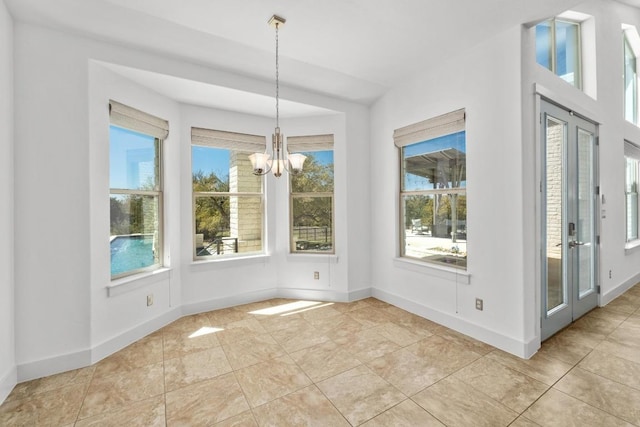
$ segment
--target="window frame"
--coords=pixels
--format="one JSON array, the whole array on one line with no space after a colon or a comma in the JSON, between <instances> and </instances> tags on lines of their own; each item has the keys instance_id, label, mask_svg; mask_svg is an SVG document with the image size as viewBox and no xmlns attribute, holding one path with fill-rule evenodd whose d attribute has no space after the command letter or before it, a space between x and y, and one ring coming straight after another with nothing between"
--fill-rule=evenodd
<instances>
[{"instance_id":1,"label":"window frame","mask_svg":"<svg viewBox=\"0 0 640 427\"><path fill-rule=\"evenodd\" d=\"M332 152L332 172L333 176L332 191L306 192L294 192L292 182L294 178L291 173L288 181L289 191L289 254L324 255L333 255L336 253L335 226L335 151L333 147L334 139L333 134L324 135L289 137L288 140L289 148L291 153L298 153L306 155L315 152ZM294 218L293 214L294 200L305 198L329 198L331 209L331 250L297 249L297 242L294 238ZM303 169L301 173L304 173L304 166Z\"/></svg>"},{"instance_id":2,"label":"window frame","mask_svg":"<svg viewBox=\"0 0 640 427\"><path fill-rule=\"evenodd\" d=\"M627 122L631 123L637 127L640 123L640 110L639 112L640 103L638 73L639 69L638 65L638 50L640 47L640 38L635 27L627 25L622 25L623 43L623 89L624 103L623 116ZM627 74L627 63L628 53L630 53L634 62L633 86L631 103L633 111L631 113L633 119L629 121L629 114L627 110L628 101L627 94L627 83L628 79Z\"/></svg>"},{"instance_id":3,"label":"window frame","mask_svg":"<svg viewBox=\"0 0 640 427\"><path fill-rule=\"evenodd\" d=\"M541 66L549 70L555 75L574 87L582 91L584 90L583 49L583 22L578 20L570 19L562 16L559 16L543 21L543 23L549 23L550 30L549 37L549 46L550 62L549 67L546 67L535 60ZM576 66L577 70L575 79L573 84L563 78L558 74L557 53L557 23L561 23L573 25L577 26L577 62ZM536 39L536 51L537 49L537 37ZM536 32L538 27L539 23L536 27Z\"/></svg>"},{"instance_id":4,"label":"window frame","mask_svg":"<svg viewBox=\"0 0 640 427\"><path fill-rule=\"evenodd\" d=\"M412 196L419 196L434 197L440 195L464 195L466 204L467 196L466 178L464 181L466 185L453 188L438 188L414 190L406 190L405 185L405 169L404 152L405 148L459 133L464 133L465 154L467 141L466 126L466 109L461 109L394 130L394 142L399 152L399 189L398 193L399 209L399 251L399 257L430 266L447 267L460 271L468 271L468 252L464 257L464 265L442 261L431 260L407 255L406 228L406 198ZM469 233L466 224L468 215L465 219L465 233ZM466 175L467 163L465 155L465 162L464 166ZM465 234L465 245L468 239Z\"/></svg>"},{"instance_id":5,"label":"window frame","mask_svg":"<svg viewBox=\"0 0 640 427\"><path fill-rule=\"evenodd\" d=\"M191 127L191 165L190 178L192 198L192 213L191 217L192 227L192 260L197 263L219 261L255 256L265 255L267 246L265 237L266 211L265 181L264 176L259 176L260 192L243 192L193 191L193 150L194 146L217 149L229 150L230 159L233 155L232 151L249 154L256 152L264 151L267 139L263 136L201 128ZM260 237L261 249L256 251L240 252L237 237L235 244L236 251L229 253L198 255L198 237L196 226L196 203L198 198L210 198L212 197L228 197L231 203L231 198L259 198L260 210Z\"/></svg>"},{"instance_id":6,"label":"window frame","mask_svg":"<svg viewBox=\"0 0 640 427\"><path fill-rule=\"evenodd\" d=\"M155 190L134 190L110 187L109 196L129 195L146 197L150 196L157 197L157 213L158 223L156 229L157 235L157 255L154 255L154 264L142 268L130 270L119 274L111 275L111 281L113 281L142 273L154 271L164 267L164 199L163 195L164 191L163 162L163 144L164 140L149 134L127 127L111 123L109 128L116 127L138 133L144 135L154 137L154 166L156 178ZM109 162L113 161L110 157ZM111 144L111 138L109 140Z\"/></svg>"},{"instance_id":7,"label":"window frame","mask_svg":"<svg viewBox=\"0 0 640 427\"><path fill-rule=\"evenodd\" d=\"M629 141L625 140L624 145L624 151L625 165L624 169L625 177L624 181L625 207L625 247L630 248L640 246L640 200L638 187L640 186L640 146ZM635 188L635 192L628 192L629 184L629 174L628 165L630 161L635 164ZM630 218L629 213L628 199L630 194L635 194L636 199L635 214L635 218ZM635 222L635 236L630 237L629 232L630 222Z\"/></svg>"}]
</instances>

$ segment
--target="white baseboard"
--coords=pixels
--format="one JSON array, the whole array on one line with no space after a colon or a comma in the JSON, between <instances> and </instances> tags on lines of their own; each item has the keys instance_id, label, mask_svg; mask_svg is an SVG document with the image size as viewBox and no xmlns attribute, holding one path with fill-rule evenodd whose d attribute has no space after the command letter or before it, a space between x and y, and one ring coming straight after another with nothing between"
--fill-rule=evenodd
<instances>
[{"instance_id":1,"label":"white baseboard","mask_svg":"<svg viewBox=\"0 0 640 427\"><path fill-rule=\"evenodd\" d=\"M537 350L536 339L526 343L491 330L482 327L468 321L433 309L422 305L394 294L374 288L372 291L372 296L388 303L452 329L522 358L530 358Z\"/></svg>"},{"instance_id":2,"label":"white baseboard","mask_svg":"<svg viewBox=\"0 0 640 427\"><path fill-rule=\"evenodd\" d=\"M95 363L135 342L140 339L158 330L181 317L180 308L174 308L159 316L124 332L114 337L96 345L91 350L91 363Z\"/></svg>"},{"instance_id":3,"label":"white baseboard","mask_svg":"<svg viewBox=\"0 0 640 427\"><path fill-rule=\"evenodd\" d=\"M37 361L20 364L17 367L17 381L22 382L51 375L72 370L77 369L91 365L91 350L88 349L43 359Z\"/></svg>"},{"instance_id":4,"label":"white baseboard","mask_svg":"<svg viewBox=\"0 0 640 427\"><path fill-rule=\"evenodd\" d=\"M14 366L10 368L8 372L3 375L0 379L0 406L4 402L13 389L17 383L17 368L14 364Z\"/></svg>"},{"instance_id":5,"label":"white baseboard","mask_svg":"<svg viewBox=\"0 0 640 427\"><path fill-rule=\"evenodd\" d=\"M190 304L183 304L181 307L182 316L184 316L206 312L234 306L276 298L278 296L275 288L244 293L227 297L214 299Z\"/></svg>"},{"instance_id":6,"label":"white baseboard","mask_svg":"<svg viewBox=\"0 0 640 427\"><path fill-rule=\"evenodd\" d=\"M22 382L88 366L99 361L138 340L158 330L168 324L184 316L280 297L285 298L310 299L345 302L371 297L371 289L367 288L348 292L341 292L320 290L288 289L281 289L273 288L190 304L184 304L101 343L89 349L18 365L16 369L15 377L3 378L0 384L0 397L7 382L8 394L17 382Z\"/></svg>"},{"instance_id":7,"label":"white baseboard","mask_svg":"<svg viewBox=\"0 0 640 427\"><path fill-rule=\"evenodd\" d=\"M371 296L371 289L369 288L355 291L345 292L341 292L329 290L316 290L287 288L280 288L277 293L279 297L284 298L295 299L316 300L338 302L348 302L366 298Z\"/></svg>"},{"instance_id":8,"label":"white baseboard","mask_svg":"<svg viewBox=\"0 0 640 427\"><path fill-rule=\"evenodd\" d=\"M631 288L636 284L640 282L640 272L625 281L616 287L601 295L600 302L600 306L605 306L612 301L627 291Z\"/></svg>"}]
</instances>

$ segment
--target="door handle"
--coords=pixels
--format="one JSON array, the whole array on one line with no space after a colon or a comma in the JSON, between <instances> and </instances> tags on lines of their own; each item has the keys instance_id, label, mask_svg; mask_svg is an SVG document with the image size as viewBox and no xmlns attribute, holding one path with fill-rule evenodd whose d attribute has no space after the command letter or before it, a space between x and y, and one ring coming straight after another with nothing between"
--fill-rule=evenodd
<instances>
[{"instance_id":1,"label":"door handle","mask_svg":"<svg viewBox=\"0 0 640 427\"><path fill-rule=\"evenodd\" d=\"M569 247L572 248L576 247L577 246L581 246L585 244L584 242L576 241L570 241L569 243Z\"/></svg>"}]
</instances>

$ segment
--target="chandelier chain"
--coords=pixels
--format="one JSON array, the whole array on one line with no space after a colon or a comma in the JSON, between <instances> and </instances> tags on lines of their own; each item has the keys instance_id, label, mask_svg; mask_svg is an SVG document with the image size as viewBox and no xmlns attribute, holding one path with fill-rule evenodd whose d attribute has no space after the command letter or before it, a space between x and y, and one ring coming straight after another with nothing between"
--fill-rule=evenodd
<instances>
[{"instance_id":1,"label":"chandelier chain","mask_svg":"<svg viewBox=\"0 0 640 427\"><path fill-rule=\"evenodd\" d=\"M277 23L275 24L276 42L276 128L279 128L279 24Z\"/></svg>"}]
</instances>

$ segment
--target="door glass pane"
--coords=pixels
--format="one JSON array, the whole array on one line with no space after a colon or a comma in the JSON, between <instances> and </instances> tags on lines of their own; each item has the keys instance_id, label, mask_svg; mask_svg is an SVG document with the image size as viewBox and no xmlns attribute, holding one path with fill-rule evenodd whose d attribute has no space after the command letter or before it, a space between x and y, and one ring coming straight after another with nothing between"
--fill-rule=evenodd
<instances>
[{"instance_id":1,"label":"door glass pane","mask_svg":"<svg viewBox=\"0 0 640 427\"><path fill-rule=\"evenodd\" d=\"M546 130L546 265L547 313L566 303L567 292L564 285L563 256L563 208L562 203L564 183L563 178L563 149L566 137L566 123L548 116Z\"/></svg>"},{"instance_id":2,"label":"door glass pane","mask_svg":"<svg viewBox=\"0 0 640 427\"><path fill-rule=\"evenodd\" d=\"M626 164L625 173L626 171L625 184L626 222L626 240L627 242L638 239L638 160L630 157L626 157Z\"/></svg>"},{"instance_id":3,"label":"door glass pane","mask_svg":"<svg viewBox=\"0 0 640 427\"><path fill-rule=\"evenodd\" d=\"M595 211L595 200L593 196L594 183L593 168L593 134L578 127L578 149L577 192L578 196L577 205L578 220L577 224L576 245L573 251L577 251L578 265L578 280L579 298L594 289L594 256L595 246L594 241L595 229L594 225Z\"/></svg>"}]
</instances>

